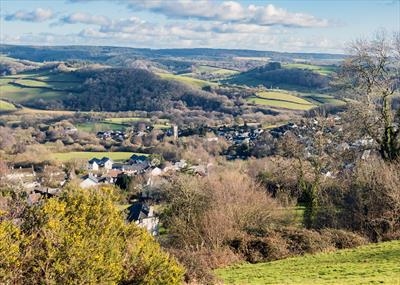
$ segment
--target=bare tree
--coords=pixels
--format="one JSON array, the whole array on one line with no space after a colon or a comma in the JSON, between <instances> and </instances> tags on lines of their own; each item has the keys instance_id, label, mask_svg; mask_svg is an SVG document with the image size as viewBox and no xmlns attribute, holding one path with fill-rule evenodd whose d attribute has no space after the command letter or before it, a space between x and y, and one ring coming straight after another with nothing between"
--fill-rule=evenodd
<instances>
[{"instance_id":1,"label":"bare tree","mask_svg":"<svg viewBox=\"0 0 400 285\"><path fill-rule=\"evenodd\" d=\"M400 83L400 32L395 33L393 37L389 37L383 30L376 33L372 39L362 39L354 41L349 48L350 57L343 63L342 70L339 76L339 81L345 96L354 100L348 100L351 120L353 126L364 135L370 136L379 146L379 150L383 158L387 160L393 160L400 156L400 130L399 126L400 116L400 108L393 105L393 99L399 95Z\"/></svg>"}]
</instances>

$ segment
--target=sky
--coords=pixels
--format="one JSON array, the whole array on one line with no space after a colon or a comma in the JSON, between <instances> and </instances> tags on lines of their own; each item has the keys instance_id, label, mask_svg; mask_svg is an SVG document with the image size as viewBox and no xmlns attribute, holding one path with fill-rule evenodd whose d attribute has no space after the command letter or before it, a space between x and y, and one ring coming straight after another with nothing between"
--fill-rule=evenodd
<instances>
[{"instance_id":1,"label":"sky","mask_svg":"<svg viewBox=\"0 0 400 285\"><path fill-rule=\"evenodd\" d=\"M142 48L219 48L265 50L289 52L317 52L344 53L346 46L353 40L372 36L374 32L383 29L389 33L400 31L400 0L315 0L311 1L295 0L268 1L254 0L243 1L193 0L38 0L0 0L0 43L5 44L50 45L93 45L122 46Z\"/></svg>"}]
</instances>

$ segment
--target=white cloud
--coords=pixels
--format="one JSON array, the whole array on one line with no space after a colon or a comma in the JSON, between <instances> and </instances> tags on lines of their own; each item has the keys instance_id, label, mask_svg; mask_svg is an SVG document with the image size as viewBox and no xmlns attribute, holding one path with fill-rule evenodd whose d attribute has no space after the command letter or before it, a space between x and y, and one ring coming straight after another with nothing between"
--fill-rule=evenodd
<instances>
[{"instance_id":1,"label":"white cloud","mask_svg":"<svg viewBox=\"0 0 400 285\"><path fill-rule=\"evenodd\" d=\"M81 23L85 24L102 25L109 25L111 22L109 18L105 16L97 15L92 15L88 13L80 12L76 12L71 14L70 14L61 18L58 23L59 24L72 24Z\"/></svg>"},{"instance_id":2,"label":"white cloud","mask_svg":"<svg viewBox=\"0 0 400 285\"><path fill-rule=\"evenodd\" d=\"M49 9L38 8L33 11L18 10L17 12L10 14L8 14L3 18L7 21L17 21L36 22L43 22L50 19L54 18L55 15L54 15L53 11Z\"/></svg>"},{"instance_id":3,"label":"white cloud","mask_svg":"<svg viewBox=\"0 0 400 285\"><path fill-rule=\"evenodd\" d=\"M265 26L272 26L277 25L295 27L325 27L329 25L328 19L319 19L314 16L302 13L292 13L282 8L278 8L271 4L263 6L250 4L252 5L245 6L235 1L229 1L219 2L207 0L188 0L166 1L157 0L147 1L141 1L131 0L129 6L132 10L136 10L145 9L153 12L162 14L170 18L183 19L191 18L200 20L232 22L249 23ZM126 3L126 1L121 1L121 3Z\"/></svg>"}]
</instances>

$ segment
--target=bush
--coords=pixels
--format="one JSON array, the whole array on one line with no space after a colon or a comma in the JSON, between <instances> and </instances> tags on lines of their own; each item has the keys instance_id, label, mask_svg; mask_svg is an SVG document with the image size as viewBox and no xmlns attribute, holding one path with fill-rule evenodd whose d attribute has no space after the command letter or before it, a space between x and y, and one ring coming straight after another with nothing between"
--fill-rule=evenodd
<instances>
[{"instance_id":1,"label":"bush","mask_svg":"<svg viewBox=\"0 0 400 285\"><path fill-rule=\"evenodd\" d=\"M162 251L160 247L146 231L133 224L127 224L122 215L115 205L117 197L114 193L112 188L94 190L69 188L58 198L51 198L29 209L20 220L21 226L12 225L11 221L5 220L0 223L0 237L5 246L0 246L0 268L6 268L6 274L1 270L0 282L16 284L159 284L180 284L182 280L184 271L180 265L166 253Z\"/></svg>"},{"instance_id":2,"label":"bush","mask_svg":"<svg viewBox=\"0 0 400 285\"><path fill-rule=\"evenodd\" d=\"M334 246L335 248L340 249L352 248L367 244L367 239L355 233L343 230L337 229L325 229L321 231L321 235L326 236Z\"/></svg>"}]
</instances>

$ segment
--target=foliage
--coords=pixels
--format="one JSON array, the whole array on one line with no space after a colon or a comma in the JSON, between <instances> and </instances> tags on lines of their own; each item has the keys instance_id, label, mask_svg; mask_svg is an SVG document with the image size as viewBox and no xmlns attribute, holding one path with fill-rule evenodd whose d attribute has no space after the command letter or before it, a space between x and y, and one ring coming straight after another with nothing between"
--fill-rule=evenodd
<instances>
[{"instance_id":1,"label":"foliage","mask_svg":"<svg viewBox=\"0 0 400 285\"><path fill-rule=\"evenodd\" d=\"M116 197L112 188L103 188L99 190L82 190L71 187L58 198L52 198L32 208L21 217L23 221L20 227L15 226L9 221L2 221L0 228L0 234L5 242L0 248L1 264L0 268L17 264L21 272L6 271L8 275L2 273L1 280L6 283L12 280L14 284L38 283L43 284L143 284L160 284L161 280L166 284L180 284L183 272L182 268L167 254L161 251L160 247L144 229L139 228L134 224L127 224L115 204Z\"/></svg>"}]
</instances>

